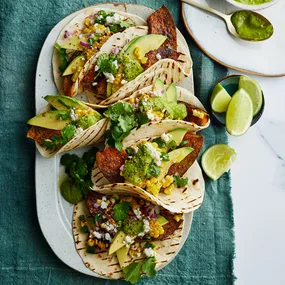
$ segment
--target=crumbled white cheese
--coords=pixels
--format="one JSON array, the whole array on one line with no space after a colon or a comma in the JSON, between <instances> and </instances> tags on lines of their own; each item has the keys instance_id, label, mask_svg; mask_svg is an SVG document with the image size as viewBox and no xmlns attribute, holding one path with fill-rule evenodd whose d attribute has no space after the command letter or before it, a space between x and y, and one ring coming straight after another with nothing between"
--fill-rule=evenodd
<instances>
[{"instance_id":1,"label":"crumbled white cheese","mask_svg":"<svg viewBox=\"0 0 285 285\"><path fill-rule=\"evenodd\" d=\"M107 209L108 205L105 201L102 201L101 204L100 208L101 207L103 209Z\"/></svg>"},{"instance_id":2,"label":"crumbled white cheese","mask_svg":"<svg viewBox=\"0 0 285 285\"><path fill-rule=\"evenodd\" d=\"M103 73L107 80L107 82L112 83L113 83L115 79L112 73L104 72Z\"/></svg>"},{"instance_id":3,"label":"crumbled white cheese","mask_svg":"<svg viewBox=\"0 0 285 285\"><path fill-rule=\"evenodd\" d=\"M81 38L84 36L81 34L79 34L78 37Z\"/></svg>"},{"instance_id":4,"label":"crumbled white cheese","mask_svg":"<svg viewBox=\"0 0 285 285\"><path fill-rule=\"evenodd\" d=\"M129 82L123 79L121 80L121 84L125 85L126 84Z\"/></svg>"},{"instance_id":5,"label":"crumbled white cheese","mask_svg":"<svg viewBox=\"0 0 285 285\"><path fill-rule=\"evenodd\" d=\"M95 65L94 71L97 72L99 69L98 65Z\"/></svg>"},{"instance_id":6,"label":"crumbled white cheese","mask_svg":"<svg viewBox=\"0 0 285 285\"><path fill-rule=\"evenodd\" d=\"M100 239L102 238L102 234L96 231L93 231L93 234L95 238Z\"/></svg>"},{"instance_id":7,"label":"crumbled white cheese","mask_svg":"<svg viewBox=\"0 0 285 285\"><path fill-rule=\"evenodd\" d=\"M155 116L154 115L151 111L152 110L148 110L147 112L147 116L149 120L154 120Z\"/></svg>"},{"instance_id":8,"label":"crumbled white cheese","mask_svg":"<svg viewBox=\"0 0 285 285\"><path fill-rule=\"evenodd\" d=\"M92 85L92 86L96 86L98 83L97 82L93 82Z\"/></svg>"},{"instance_id":9,"label":"crumbled white cheese","mask_svg":"<svg viewBox=\"0 0 285 285\"><path fill-rule=\"evenodd\" d=\"M134 242L134 241L131 237L127 235L124 239L123 244L128 248L130 248L131 244L135 243Z\"/></svg>"},{"instance_id":10,"label":"crumbled white cheese","mask_svg":"<svg viewBox=\"0 0 285 285\"><path fill-rule=\"evenodd\" d=\"M96 32L98 34L102 34L104 32L100 29L96 29L95 33Z\"/></svg>"},{"instance_id":11,"label":"crumbled white cheese","mask_svg":"<svg viewBox=\"0 0 285 285\"><path fill-rule=\"evenodd\" d=\"M164 133L161 135L161 139L165 141L166 142L167 142L171 139L170 138L169 134Z\"/></svg>"},{"instance_id":12,"label":"crumbled white cheese","mask_svg":"<svg viewBox=\"0 0 285 285\"><path fill-rule=\"evenodd\" d=\"M146 248L144 249L144 253L147 257L151 257L155 255L155 253L153 249L151 248Z\"/></svg>"},{"instance_id":13,"label":"crumbled white cheese","mask_svg":"<svg viewBox=\"0 0 285 285\"><path fill-rule=\"evenodd\" d=\"M149 222L147 219L143 219L143 224L144 230L140 233L137 235L140 237L144 236L144 235L150 231L150 227Z\"/></svg>"},{"instance_id":14,"label":"crumbled white cheese","mask_svg":"<svg viewBox=\"0 0 285 285\"><path fill-rule=\"evenodd\" d=\"M137 153L139 149L137 146L134 146L132 147L135 153Z\"/></svg>"},{"instance_id":15,"label":"crumbled white cheese","mask_svg":"<svg viewBox=\"0 0 285 285\"><path fill-rule=\"evenodd\" d=\"M106 23L107 25L114 24L118 23L120 20L123 20L123 16L122 18L119 14L116 13L112 16L107 16L106 19Z\"/></svg>"},{"instance_id":16,"label":"crumbled white cheese","mask_svg":"<svg viewBox=\"0 0 285 285\"><path fill-rule=\"evenodd\" d=\"M160 54L158 53L156 56L157 59L160 60L162 58Z\"/></svg>"},{"instance_id":17,"label":"crumbled white cheese","mask_svg":"<svg viewBox=\"0 0 285 285\"><path fill-rule=\"evenodd\" d=\"M106 201L107 199L106 195L105 197L104 195L102 198L103 201Z\"/></svg>"},{"instance_id":18,"label":"crumbled white cheese","mask_svg":"<svg viewBox=\"0 0 285 285\"><path fill-rule=\"evenodd\" d=\"M109 241L110 243L112 240L112 239L109 233L106 233L105 236L105 240Z\"/></svg>"},{"instance_id":19,"label":"crumbled white cheese","mask_svg":"<svg viewBox=\"0 0 285 285\"><path fill-rule=\"evenodd\" d=\"M158 151L157 150L151 143L147 142L145 145L148 149L150 152L151 157L153 158L154 162L157 166L161 166L161 153Z\"/></svg>"},{"instance_id":20,"label":"crumbled white cheese","mask_svg":"<svg viewBox=\"0 0 285 285\"><path fill-rule=\"evenodd\" d=\"M106 223L102 223L101 226L101 228L107 229L105 230L109 232L111 231L114 231L115 227L115 226L108 221Z\"/></svg>"},{"instance_id":21,"label":"crumbled white cheese","mask_svg":"<svg viewBox=\"0 0 285 285\"><path fill-rule=\"evenodd\" d=\"M70 116L72 121L76 121L78 119L78 115L74 113L76 112L74 111L73 107L70 111Z\"/></svg>"},{"instance_id":22,"label":"crumbled white cheese","mask_svg":"<svg viewBox=\"0 0 285 285\"><path fill-rule=\"evenodd\" d=\"M142 218L140 208L136 208L138 209L133 209L133 211L135 215L137 218L138 219L140 220Z\"/></svg>"},{"instance_id":23,"label":"crumbled white cheese","mask_svg":"<svg viewBox=\"0 0 285 285\"><path fill-rule=\"evenodd\" d=\"M117 70L118 68L118 61L116 60L111 63L116 67Z\"/></svg>"},{"instance_id":24,"label":"crumbled white cheese","mask_svg":"<svg viewBox=\"0 0 285 285\"><path fill-rule=\"evenodd\" d=\"M76 128L75 133L75 135L77 135L83 132L83 129L81 127L77 127L79 128Z\"/></svg>"},{"instance_id":25,"label":"crumbled white cheese","mask_svg":"<svg viewBox=\"0 0 285 285\"><path fill-rule=\"evenodd\" d=\"M97 17L99 20L103 19L103 17L104 16L100 15Z\"/></svg>"}]
</instances>

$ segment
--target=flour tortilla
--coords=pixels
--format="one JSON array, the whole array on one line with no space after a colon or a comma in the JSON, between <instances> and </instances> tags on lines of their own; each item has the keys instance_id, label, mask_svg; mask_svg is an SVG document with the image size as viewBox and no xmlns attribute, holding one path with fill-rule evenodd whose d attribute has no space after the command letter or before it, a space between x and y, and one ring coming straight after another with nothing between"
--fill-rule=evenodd
<instances>
[{"instance_id":1,"label":"flour tortilla","mask_svg":"<svg viewBox=\"0 0 285 285\"><path fill-rule=\"evenodd\" d=\"M97 8L91 7L93 8L88 9L74 17L73 20L68 23L61 31L58 37L56 42L61 46L67 40L64 36L66 30L72 32L80 31L84 26L84 20L89 16L94 14L102 10L106 11L107 13L114 12L120 15L129 19L133 22L135 26L142 26L147 25L146 21L140 17L136 15L116 10L109 9ZM60 94L64 94L63 91L63 81L62 72L58 69L61 64L61 60L59 55L54 48L53 54L52 63L54 79L56 85L58 90L59 90ZM78 90L81 91L83 90Z\"/></svg>"},{"instance_id":2,"label":"flour tortilla","mask_svg":"<svg viewBox=\"0 0 285 285\"><path fill-rule=\"evenodd\" d=\"M107 251L95 254L90 254L86 253L86 243L88 239L88 235L81 232L80 229L80 215L90 216L84 200L74 207L73 221L72 224L74 240L76 249L86 267L102 276L114 279L122 279L123 275L115 253L108 257ZM182 236L184 224L184 216L182 216L183 221L179 228L172 235L161 241L155 241L156 247L156 270L158 270L172 260L178 252L180 244L182 241ZM107 194L129 195L144 198L129 190L122 191L113 189L106 189L102 194L109 195ZM132 259L128 256L124 266L126 266L130 263L137 260L141 262L142 257Z\"/></svg>"},{"instance_id":3,"label":"flour tortilla","mask_svg":"<svg viewBox=\"0 0 285 285\"><path fill-rule=\"evenodd\" d=\"M178 39L178 49L177 51L181 53L177 61L170 59L162 59L157 62L138 76L138 77L124 85L108 98L104 100L98 100L95 95L88 91L88 99L91 104L101 104L107 106L112 104L129 96L135 91L149 85L153 84L155 79L159 78L167 85L177 82L189 76L192 68L192 62L187 49ZM101 48L99 53L95 55L88 61L86 63L83 69L79 74L78 78L72 88L73 97L80 93L81 89L80 83L84 77L97 61L98 57L103 53L110 54L114 47L122 48L124 46L131 40L139 36L148 35L148 26L139 26L137 27L131 27L120 33L118 33L110 37L107 41Z\"/></svg>"},{"instance_id":4,"label":"flour tortilla","mask_svg":"<svg viewBox=\"0 0 285 285\"><path fill-rule=\"evenodd\" d=\"M103 118L95 124L86 129L82 132L76 135L66 144L61 147L61 148L53 150L46 149L46 148L37 143L36 142L36 146L41 155L46 158L50 158L60 153L74 149L94 144L102 141L103 137L108 125L108 119L104 118ZM40 113L46 112L46 111L50 110L50 105L47 105Z\"/></svg>"}]
</instances>

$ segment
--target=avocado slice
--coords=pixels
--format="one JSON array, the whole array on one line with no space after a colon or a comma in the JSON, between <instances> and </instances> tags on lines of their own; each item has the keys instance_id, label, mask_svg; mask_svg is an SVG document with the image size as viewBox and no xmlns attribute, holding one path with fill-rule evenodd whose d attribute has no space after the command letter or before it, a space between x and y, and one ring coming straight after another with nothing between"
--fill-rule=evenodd
<instances>
[{"instance_id":1,"label":"avocado slice","mask_svg":"<svg viewBox=\"0 0 285 285\"><path fill-rule=\"evenodd\" d=\"M124 263L126 259L128 254L129 248L128 248L125 246L123 246L123 247L117 250L116 253L121 269L124 267Z\"/></svg>"},{"instance_id":2,"label":"avocado slice","mask_svg":"<svg viewBox=\"0 0 285 285\"><path fill-rule=\"evenodd\" d=\"M159 214L157 219L161 226L163 226L169 222L166 218L160 215Z\"/></svg>"},{"instance_id":3,"label":"avocado slice","mask_svg":"<svg viewBox=\"0 0 285 285\"><path fill-rule=\"evenodd\" d=\"M160 169L160 173L157 179L157 181L161 181L166 175L169 169L173 163L178 163L182 161L187 155L193 151L193 148L189 147L183 147L174 150L168 153L169 157L169 161L165 162L162 163L162 167Z\"/></svg>"},{"instance_id":4,"label":"avocado slice","mask_svg":"<svg viewBox=\"0 0 285 285\"><path fill-rule=\"evenodd\" d=\"M85 49L84 48L80 43L80 41L88 42L87 41L87 39L83 38L84 37L80 38L76 36L77 37L71 37L70 39L66 39L58 44L62 47L61 48L73 50L77 50L81 51Z\"/></svg>"},{"instance_id":5,"label":"avocado slice","mask_svg":"<svg viewBox=\"0 0 285 285\"><path fill-rule=\"evenodd\" d=\"M60 121L59 116L67 117L71 117L69 115L70 112L65 110L53 110L42 113L41 113L34 117L29 120L28 120L27 124L31 125L45 128L55 130L61 130L67 125L71 123L71 118L65 120L61 120Z\"/></svg>"},{"instance_id":6,"label":"avocado slice","mask_svg":"<svg viewBox=\"0 0 285 285\"><path fill-rule=\"evenodd\" d=\"M48 95L44 97L45 100L55 108L58 110L68 110L72 108L74 108L82 110L85 110L92 109L86 105L79 100L75 98L67 97L69 96L59 95Z\"/></svg>"},{"instance_id":7,"label":"avocado slice","mask_svg":"<svg viewBox=\"0 0 285 285\"><path fill-rule=\"evenodd\" d=\"M86 59L84 55L82 54L80 55L79 55L72 60L63 73L62 76L66 76L72 74L73 74L77 71L78 67L83 67L86 62Z\"/></svg>"},{"instance_id":8,"label":"avocado slice","mask_svg":"<svg viewBox=\"0 0 285 285\"><path fill-rule=\"evenodd\" d=\"M109 255L113 254L115 252L121 248L125 245L123 242L126 236L126 235L123 231L119 231L115 236L112 241L110 245L109 251Z\"/></svg>"},{"instance_id":9,"label":"avocado slice","mask_svg":"<svg viewBox=\"0 0 285 285\"><path fill-rule=\"evenodd\" d=\"M166 91L165 95L165 99L166 99L168 103L173 104L177 104L177 89L175 84L173 82L168 88Z\"/></svg>"},{"instance_id":10,"label":"avocado slice","mask_svg":"<svg viewBox=\"0 0 285 285\"><path fill-rule=\"evenodd\" d=\"M164 84L162 80L158 78L156 78L155 81L153 88L153 91L161 90L165 90Z\"/></svg>"},{"instance_id":11,"label":"avocado slice","mask_svg":"<svg viewBox=\"0 0 285 285\"><path fill-rule=\"evenodd\" d=\"M139 37L134 38L130 41L120 50L119 55L123 55L128 48L136 41L140 38L141 38L141 36L137 36Z\"/></svg>"},{"instance_id":12,"label":"avocado slice","mask_svg":"<svg viewBox=\"0 0 285 285\"><path fill-rule=\"evenodd\" d=\"M142 36L132 43L132 40L129 44L129 45L122 54L123 55L127 56L133 59L137 58L134 53L134 49L138 48L140 49L140 53L142 57L147 53L152 50L155 50L159 48L164 42L167 38L166 36L157 34L147 34L149 35Z\"/></svg>"},{"instance_id":13,"label":"avocado slice","mask_svg":"<svg viewBox=\"0 0 285 285\"><path fill-rule=\"evenodd\" d=\"M177 146L181 143L184 137L187 132L187 129L181 128L177 128L179 129L176 129L168 133L168 134L170 138L169 143L172 139L173 140L175 141Z\"/></svg>"}]
</instances>

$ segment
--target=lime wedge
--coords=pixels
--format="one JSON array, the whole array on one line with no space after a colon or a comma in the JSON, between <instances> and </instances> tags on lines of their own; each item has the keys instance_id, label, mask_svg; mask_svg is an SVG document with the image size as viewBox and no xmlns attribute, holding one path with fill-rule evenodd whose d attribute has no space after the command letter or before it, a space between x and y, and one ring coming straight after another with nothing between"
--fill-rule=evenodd
<instances>
[{"instance_id":1,"label":"lime wedge","mask_svg":"<svg viewBox=\"0 0 285 285\"><path fill-rule=\"evenodd\" d=\"M235 136L239 136L244 134L248 129L251 125L252 120L253 116L253 106L252 101L250 97L247 92L243 89L238 89L233 96L229 104L226 114L226 128L229 134Z\"/></svg>"},{"instance_id":2,"label":"lime wedge","mask_svg":"<svg viewBox=\"0 0 285 285\"><path fill-rule=\"evenodd\" d=\"M228 171L236 159L236 153L234 149L225 144L217 144L210 147L203 153L201 163L202 163L202 167L207 176L213 180L217 180L222 174Z\"/></svg>"},{"instance_id":3,"label":"lime wedge","mask_svg":"<svg viewBox=\"0 0 285 285\"><path fill-rule=\"evenodd\" d=\"M226 112L227 109L230 101L231 100L231 96L228 93L219 82L214 88L212 93L211 95L211 99L210 101L212 110L215 112L219 113Z\"/></svg>"},{"instance_id":4,"label":"lime wedge","mask_svg":"<svg viewBox=\"0 0 285 285\"><path fill-rule=\"evenodd\" d=\"M253 105L253 116L257 115L257 113L261 110L263 102L263 99L261 87L258 82L254 79L248 76L240 76L239 84L239 88L243 88L249 95L252 101Z\"/></svg>"}]
</instances>

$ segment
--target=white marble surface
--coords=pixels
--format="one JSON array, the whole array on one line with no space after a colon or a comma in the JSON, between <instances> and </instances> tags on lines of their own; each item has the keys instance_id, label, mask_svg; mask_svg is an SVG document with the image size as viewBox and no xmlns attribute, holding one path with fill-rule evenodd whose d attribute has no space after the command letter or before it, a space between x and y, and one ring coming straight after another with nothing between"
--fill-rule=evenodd
<instances>
[{"instance_id":1,"label":"white marble surface","mask_svg":"<svg viewBox=\"0 0 285 285\"><path fill-rule=\"evenodd\" d=\"M237 159L231 170L232 178L232 193L234 206L236 247L235 272L237 278L236 285L285 285L285 279L285 91L285 78L265 78L252 76L259 81L263 89L265 97L265 110L261 119L244 135L240 137L229 136L229 145L237 151ZM231 74L241 74L235 71L230 71Z\"/></svg>"}]
</instances>

